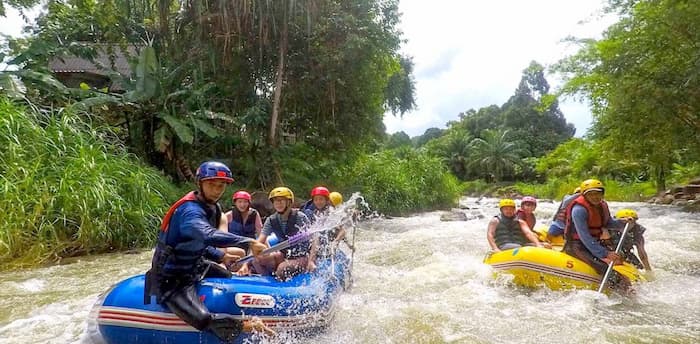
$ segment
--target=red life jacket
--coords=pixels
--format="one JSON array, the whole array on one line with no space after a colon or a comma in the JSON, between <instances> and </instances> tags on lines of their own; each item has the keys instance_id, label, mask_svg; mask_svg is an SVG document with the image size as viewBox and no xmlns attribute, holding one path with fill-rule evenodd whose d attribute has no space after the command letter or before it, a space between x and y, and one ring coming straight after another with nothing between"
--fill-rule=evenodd
<instances>
[{"instance_id":1,"label":"red life jacket","mask_svg":"<svg viewBox=\"0 0 700 344\"><path fill-rule=\"evenodd\" d=\"M169 227L169 223L174 213L178 207L185 203L189 201L196 201L197 199L194 191L187 194L173 204L169 209L163 219L162 224L160 228L162 232L167 232Z\"/></svg>"},{"instance_id":2,"label":"red life jacket","mask_svg":"<svg viewBox=\"0 0 700 344\"><path fill-rule=\"evenodd\" d=\"M588 215L587 223L590 233L594 238L599 239L602 233L603 226L610 220L610 214L608 206L605 201L601 201L600 206L597 207L590 204L582 194L576 198L567 206L566 213L567 222L565 229L565 236L567 239L580 240L578 233L572 229L573 223L571 215L573 207L578 204L586 208Z\"/></svg>"}]
</instances>

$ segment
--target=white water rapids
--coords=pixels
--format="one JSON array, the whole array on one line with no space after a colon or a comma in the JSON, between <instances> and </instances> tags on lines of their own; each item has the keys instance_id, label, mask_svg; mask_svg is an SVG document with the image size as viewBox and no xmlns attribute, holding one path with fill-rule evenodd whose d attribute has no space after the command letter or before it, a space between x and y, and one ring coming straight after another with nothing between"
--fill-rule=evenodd
<instances>
[{"instance_id":1,"label":"white water rapids","mask_svg":"<svg viewBox=\"0 0 700 344\"><path fill-rule=\"evenodd\" d=\"M637 286L637 297L633 299L602 295L592 291L523 290L510 285L507 278L494 279L490 267L481 262L488 248L485 235L488 219L497 213L496 199L477 200L464 198L461 203L473 209L465 210L469 215L484 215L467 221L440 222L441 212L426 213L404 218L378 219L359 223L356 230L354 262L354 287L340 297L338 310L330 328L318 336L298 340L302 343L675 343L700 343L700 216L681 212L677 208L636 203L611 203L612 212L626 206L638 211L641 224L647 228L646 247L657 279ZM84 343L88 313L100 292L126 277L146 271L150 264L151 250L136 254L109 254L80 259L71 264L0 274L0 343ZM539 224L548 223L557 204L540 202L536 211Z\"/></svg>"}]
</instances>

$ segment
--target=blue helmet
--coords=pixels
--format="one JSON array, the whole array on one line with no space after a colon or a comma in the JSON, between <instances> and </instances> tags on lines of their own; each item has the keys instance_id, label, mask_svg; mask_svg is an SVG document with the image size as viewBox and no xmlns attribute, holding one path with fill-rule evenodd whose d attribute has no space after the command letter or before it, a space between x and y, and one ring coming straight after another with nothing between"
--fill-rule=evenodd
<instances>
[{"instance_id":1,"label":"blue helmet","mask_svg":"<svg viewBox=\"0 0 700 344\"><path fill-rule=\"evenodd\" d=\"M206 180L215 179L219 179L231 184L234 180L232 177L232 172L227 166L222 163L214 161L207 161L200 165L196 172L196 179L197 183Z\"/></svg>"}]
</instances>

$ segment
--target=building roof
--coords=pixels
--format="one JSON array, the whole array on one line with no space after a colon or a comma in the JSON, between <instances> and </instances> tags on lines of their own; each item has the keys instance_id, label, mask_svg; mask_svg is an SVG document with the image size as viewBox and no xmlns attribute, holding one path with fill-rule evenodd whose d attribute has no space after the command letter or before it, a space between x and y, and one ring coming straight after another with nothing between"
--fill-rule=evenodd
<instances>
[{"instance_id":1,"label":"building roof","mask_svg":"<svg viewBox=\"0 0 700 344\"><path fill-rule=\"evenodd\" d=\"M49 69L54 73L88 73L107 76L110 72L115 71L122 75L127 76L131 76L131 69L129 61L138 57L138 53L142 46L130 45L126 46L126 49L122 49L119 44L100 44L88 43L87 45L91 46L95 49L96 55L93 61L89 59L72 55L66 55L54 58L49 61Z\"/></svg>"}]
</instances>

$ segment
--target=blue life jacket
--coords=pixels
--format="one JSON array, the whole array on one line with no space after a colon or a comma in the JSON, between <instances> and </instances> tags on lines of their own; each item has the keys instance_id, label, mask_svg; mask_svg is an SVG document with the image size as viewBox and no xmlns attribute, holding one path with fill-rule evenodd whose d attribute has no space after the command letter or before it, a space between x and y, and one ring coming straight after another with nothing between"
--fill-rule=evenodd
<instances>
[{"instance_id":1,"label":"blue life jacket","mask_svg":"<svg viewBox=\"0 0 700 344\"><path fill-rule=\"evenodd\" d=\"M250 208L249 214L244 224L242 215L238 209L234 207L231 212L232 216L229 220L228 229L229 233L231 233L250 238L256 239L256 227L255 225L257 216L257 212L254 208Z\"/></svg>"},{"instance_id":2,"label":"blue life jacket","mask_svg":"<svg viewBox=\"0 0 700 344\"><path fill-rule=\"evenodd\" d=\"M292 209L287 220L285 229L282 226L279 214L275 214L269 218L272 231L279 238L280 242L286 240L295 235L300 233L305 228L300 228L296 225L297 219L300 215L306 217L303 213L300 214L298 210ZM287 258L291 259L305 256L309 253L311 245L309 240L307 240L282 251Z\"/></svg>"}]
</instances>

